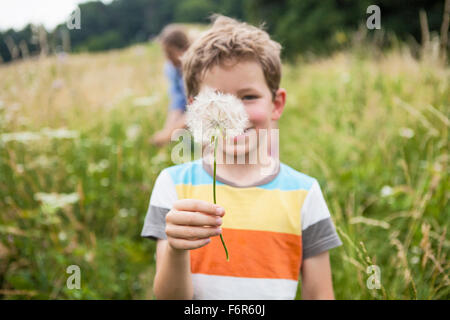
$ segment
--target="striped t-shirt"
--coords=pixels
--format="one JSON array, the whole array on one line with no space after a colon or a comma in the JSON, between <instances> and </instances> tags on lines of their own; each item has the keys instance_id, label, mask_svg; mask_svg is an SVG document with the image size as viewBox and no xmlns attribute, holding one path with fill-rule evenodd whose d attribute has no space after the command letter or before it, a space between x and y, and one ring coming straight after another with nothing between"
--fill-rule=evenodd
<instances>
[{"instance_id":1,"label":"striped t-shirt","mask_svg":"<svg viewBox=\"0 0 450 320\"><path fill-rule=\"evenodd\" d=\"M222 234L229 252L228 263L219 237L212 237L210 243L201 248L190 251L191 270L194 290L194 299L295 299L297 284L303 260L343 244L337 234L328 209L317 180L280 163L276 173L253 186L240 187L216 176L216 190L217 204L223 207L226 213L223 219ZM201 159L164 169L157 178L152 193L141 236L155 239L167 239L165 232L165 216L177 199L199 199L213 203L213 181L211 167Z\"/></svg>"}]
</instances>

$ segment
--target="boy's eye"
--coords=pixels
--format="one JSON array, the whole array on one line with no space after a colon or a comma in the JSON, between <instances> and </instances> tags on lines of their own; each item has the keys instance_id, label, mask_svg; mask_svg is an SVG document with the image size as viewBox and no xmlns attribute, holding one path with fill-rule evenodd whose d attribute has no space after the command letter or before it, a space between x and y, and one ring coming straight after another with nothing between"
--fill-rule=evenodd
<instances>
[{"instance_id":1,"label":"boy's eye","mask_svg":"<svg viewBox=\"0 0 450 320\"><path fill-rule=\"evenodd\" d=\"M246 95L242 97L242 100L251 100L259 98L255 95Z\"/></svg>"}]
</instances>

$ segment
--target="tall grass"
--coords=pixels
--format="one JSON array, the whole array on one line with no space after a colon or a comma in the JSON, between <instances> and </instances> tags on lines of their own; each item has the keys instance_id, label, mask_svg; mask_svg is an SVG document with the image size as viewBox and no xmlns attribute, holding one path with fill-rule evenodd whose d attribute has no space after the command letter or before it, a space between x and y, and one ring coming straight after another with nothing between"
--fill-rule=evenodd
<instances>
[{"instance_id":1,"label":"tall grass","mask_svg":"<svg viewBox=\"0 0 450 320\"><path fill-rule=\"evenodd\" d=\"M163 55L155 43L106 53L71 55L24 61L0 67L0 296L5 299L33 298L138 299L153 298L152 285L155 268L155 243L139 237L154 181L161 169L170 165L171 145L158 150L148 144L148 137L161 126L167 109L166 83L162 73ZM334 289L337 299L446 299L450 298L448 253L450 244L447 232L449 223L448 142L449 114L449 68L430 59L417 62L405 49L374 56L348 51L329 58L284 66L283 85L288 91L287 105L279 125L281 160L294 168L318 179L344 245L331 251ZM81 271L81 290L68 289L66 267L77 264ZM368 289L367 282L371 274L366 271L371 264L380 267L380 289Z\"/></svg>"}]
</instances>

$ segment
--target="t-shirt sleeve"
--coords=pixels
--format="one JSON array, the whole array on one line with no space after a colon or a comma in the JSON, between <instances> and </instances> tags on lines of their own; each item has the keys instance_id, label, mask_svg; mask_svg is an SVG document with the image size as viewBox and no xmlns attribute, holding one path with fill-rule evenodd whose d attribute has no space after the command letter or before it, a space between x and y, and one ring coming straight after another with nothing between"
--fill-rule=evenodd
<instances>
[{"instance_id":1,"label":"t-shirt sleeve","mask_svg":"<svg viewBox=\"0 0 450 320\"><path fill-rule=\"evenodd\" d=\"M309 258L336 247L343 245L337 233L328 208L317 180L314 180L313 184L308 192L301 210L302 224L302 237L303 259Z\"/></svg>"},{"instance_id":2,"label":"t-shirt sleeve","mask_svg":"<svg viewBox=\"0 0 450 320\"><path fill-rule=\"evenodd\" d=\"M179 110L186 111L186 99L184 89L183 79L181 74L171 63L167 62L165 66L165 74L169 81L169 86L168 91L170 100L170 104L169 108L172 110Z\"/></svg>"},{"instance_id":3,"label":"t-shirt sleeve","mask_svg":"<svg viewBox=\"0 0 450 320\"><path fill-rule=\"evenodd\" d=\"M169 173L164 169L159 175L156 180L151 195L147 212L145 218L144 225L140 236L153 239L167 239L165 232L165 219L166 215L171 209L174 203L177 199L177 195L174 183Z\"/></svg>"}]
</instances>

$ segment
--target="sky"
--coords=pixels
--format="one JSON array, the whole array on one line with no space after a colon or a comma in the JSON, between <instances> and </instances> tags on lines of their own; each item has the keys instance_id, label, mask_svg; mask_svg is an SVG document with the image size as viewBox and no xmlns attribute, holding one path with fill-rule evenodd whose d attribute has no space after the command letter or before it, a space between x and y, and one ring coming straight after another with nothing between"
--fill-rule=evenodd
<instances>
[{"instance_id":1,"label":"sky","mask_svg":"<svg viewBox=\"0 0 450 320\"><path fill-rule=\"evenodd\" d=\"M29 23L39 24L43 24L48 31L50 31L58 25L66 20L79 3L87 2L87 0L0 0L0 30L5 30L11 28L18 30L21 29ZM113 0L101 0L105 3L109 3Z\"/></svg>"}]
</instances>

